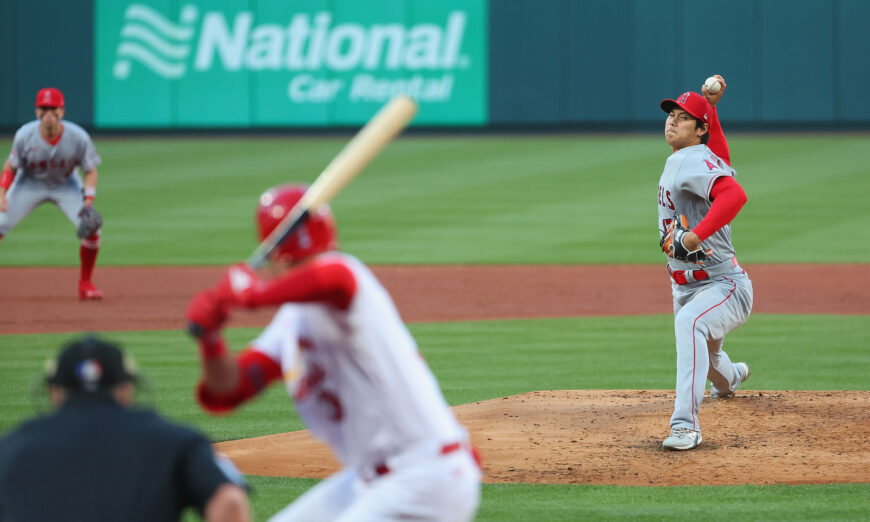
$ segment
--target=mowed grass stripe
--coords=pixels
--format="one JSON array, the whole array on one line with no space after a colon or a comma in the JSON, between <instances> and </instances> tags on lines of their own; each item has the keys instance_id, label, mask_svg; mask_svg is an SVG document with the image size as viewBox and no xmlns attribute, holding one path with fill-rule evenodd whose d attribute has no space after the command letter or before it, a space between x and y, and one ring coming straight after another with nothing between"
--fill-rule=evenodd
<instances>
[{"instance_id":1,"label":"mowed grass stripe","mask_svg":"<svg viewBox=\"0 0 870 522\"><path fill-rule=\"evenodd\" d=\"M659 135L561 135L553 136L513 136L405 137L391 144L359 178L333 202L344 248L370 263L517 264L660 263L656 214L658 179L669 150ZM253 216L257 195L267 187L292 180L312 181L347 141L346 137L188 138L96 139L103 160L97 205L105 217L104 238L99 265L223 264L246 258L255 245ZM869 192L870 135L803 136L732 135L730 142L733 160L750 201L734 222L734 240L743 263L800 262L870 262L870 227L865 197ZM2 241L0 266L75 266L78 262L74 230L56 208L42 206Z\"/></svg>"},{"instance_id":2,"label":"mowed grass stripe","mask_svg":"<svg viewBox=\"0 0 870 522\"><path fill-rule=\"evenodd\" d=\"M571 522L582 520L619 520L668 521L679 519L768 521L821 520L866 520L867 511L866 504L870 491L870 484L803 485L799 486L651 487L525 484L483 484L482 499L476 522L524 522L528 521ZM274 514L315 484L316 480L249 476L253 489L253 506L257 520L263 520Z\"/></svg>"},{"instance_id":3,"label":"mowed grass stripe","mask_svg":"<svg viewBox=\"0 0 870 522\"><path fill-rule=\"evenodd\" d=\"M674 383L675 354L671 316L654 316L547 319L416 324L409 326L450 404L456 405L538 390L575 389L673 389ZM748 360L754 374L743 388L750 390L867 390L870 356L866 349L866 332L870 330L870 316L789 315L756 315L726 339L726 349L734 360ZM147 374L152 390L145 398L171 417L197 426L219 441L285 432L303 427L283 389L274 385L264 397L247 405L230 417L208 417L194 403L193 390L199 371L195 346L182 331L147 331L143 332L113 332L105 335L127 347ZM70 334L0 335L5 360L0 370L0 404L4 404L0 430L4 430L33 412L27 390L31 381L38 378L42 364ZM232 347L242 348L260 329L232 329L226 333Z\"/></svg>"}]
</instances>

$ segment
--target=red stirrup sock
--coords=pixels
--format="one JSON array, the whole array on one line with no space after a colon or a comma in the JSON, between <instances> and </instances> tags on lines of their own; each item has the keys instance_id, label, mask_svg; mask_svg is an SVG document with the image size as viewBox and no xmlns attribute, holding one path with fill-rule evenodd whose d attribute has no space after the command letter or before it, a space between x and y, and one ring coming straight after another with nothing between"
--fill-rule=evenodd
<instances>
[{"instance_id":1,"label":"red stirrup sock","mask_svg":"<svg viewBox=\"0 0 870 522\"><path fill-rule=\"evenodd\" d=\"M94 235L82 240L80 248L80 258L81 264L80 281L90 281L91 279L97 257L99 250L99 236Z\"/></svg>"}]
</instances>

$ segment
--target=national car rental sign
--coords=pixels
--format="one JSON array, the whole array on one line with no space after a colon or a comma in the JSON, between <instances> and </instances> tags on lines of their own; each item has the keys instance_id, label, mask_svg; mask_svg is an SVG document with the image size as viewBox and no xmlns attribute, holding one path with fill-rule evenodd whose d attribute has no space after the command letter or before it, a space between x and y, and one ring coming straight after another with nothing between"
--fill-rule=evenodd
<instances>
[{"instance_id":1,"label":"national car rental sign","mask_svg":"<svg viewBox=\"0 0 870 522\"><path fill-rule=\"evenodd\" d=\"M416 124L474 125L487 123L487 0L391 0L360 2L355 0L285 1L212 0L127 2L114 0L95 0L95 122L99 127L306 126L354 125L364 123L376 109L398 93L409 94L421 104Z\"/></svg>"}]
</instances>

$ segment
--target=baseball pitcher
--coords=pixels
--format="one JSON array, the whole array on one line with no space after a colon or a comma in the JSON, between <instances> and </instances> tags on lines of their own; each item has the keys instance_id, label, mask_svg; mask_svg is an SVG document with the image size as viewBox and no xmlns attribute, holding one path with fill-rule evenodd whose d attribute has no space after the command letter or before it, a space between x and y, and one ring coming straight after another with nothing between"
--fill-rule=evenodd
<instances>
[{"instance_id":1,"label":"baseball pitcher","mask_svg":"<svg viewBox=\"0 0 870 522\"><path fill-rule=\"evenodd\" d=\"M344 469L318 484L274 517L277 521L400 520L460 521L473 519L479 502L480 472L466 431L456 420L389 295L369 269L355 257L337 251L336 228L330 210L324 205L271 254L272 263L287 269L268 282L245 265L233 265L217 285L194 296L185 317L196 325L204 375L196 396L204 409L213 412L229 411L258 394L273 381L282 381L308 428L331 447ZM269 326L238 357L229 352L219 331L233 308L255 308L281 305ZM261 241L269 235L305 193L305 186L289 185L271 189L261 196L257 215Z\"/></svg>"},{"instance_id":2,"label":"baseball pitcher","mask_svg":"<svg viewBox=\"0 0 870 522\"><path fill-rule=\"evenodd\" d=\"M752 283L738 263L732 242L730 224L747 200L745 192L735 179L736 171L731 167L728 146L715 109L725 90L724 78L715 75L722 87L715 94L702 86L702 94L687 91L675 100L666 99L659 104L666 114L665 137L673 152L666 162L658 187L658 224L661 236L660 247L669 258L667 268L672 280L677 360L675 409L670 421L671 433L663 442L664 449L687 450L697 447L702 441L698 412L704 396L707 378L711 381L711 398L729 397L750 374L748 365L743 362L733 363L722 347L725 335L743 324L749 316L753 300Z\"/></svg>"},{"instance_id":3,"label":"baseball pitcher","mask_svg":"<svg viewBox=\"0 0 870 522\"><path fill-rule=\"evenodd\" d=\"M0 240L39 205L48 202L56 204L76 228L80 243L80 259L79 298L83 300L102 299L103 293L92 284L92 275L99 249L102 218L93 206L97 184L97 168L101 160L88 133L75 123L63 121L65 106L63 94L57 88L44 88L37 92L35 107L36 119L20 127L15 135L11 152L0 175ZM83 173L81 179L75 172L78 167Z\"/></svg>"}]
</instances>

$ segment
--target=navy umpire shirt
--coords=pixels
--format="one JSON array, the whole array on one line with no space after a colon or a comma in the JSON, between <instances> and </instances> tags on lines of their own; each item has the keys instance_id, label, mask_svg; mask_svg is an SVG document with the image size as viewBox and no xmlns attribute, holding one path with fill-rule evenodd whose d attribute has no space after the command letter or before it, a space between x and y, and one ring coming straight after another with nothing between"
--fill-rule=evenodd
<instances>
[{"instance_id":1,"label":"navy umpire shirt","mask_svg":"<svg viewBox=\"0 0 870 522\"><path fill-rule=\"evenodd\" d=\"M0 440L0 520L7 522L46 521L176 521L189 505L201 511L218 487L225 483L240 484L241 479L218 462L208 440L189 428L167 422L153 411L125 408L103 393L72 394L61 408L51 415L28 421Z\"/></svg>"}]
</instances>

